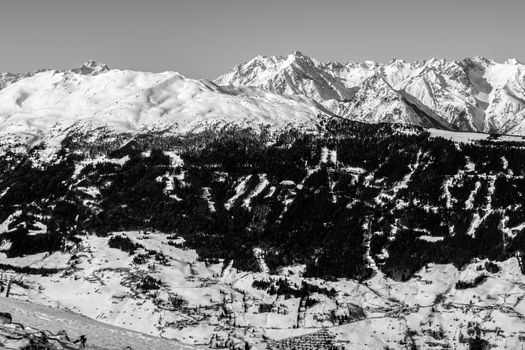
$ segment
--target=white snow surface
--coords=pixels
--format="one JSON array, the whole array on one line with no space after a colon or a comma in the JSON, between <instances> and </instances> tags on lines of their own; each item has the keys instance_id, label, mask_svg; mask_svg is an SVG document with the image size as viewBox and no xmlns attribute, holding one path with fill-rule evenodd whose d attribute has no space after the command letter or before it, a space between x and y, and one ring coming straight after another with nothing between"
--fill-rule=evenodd
<instances>
[{"instance_id":1,"label":"white snow surface","mask_svg":"<svg viewBox=\"0 0 525 350\"><path fill-rule=\"evenodd\" d=\"M0 136L3 147L30 147L44 142L48 147L40 152L42 160L52 158L53 152L69 132L76 131L86 134L91 130L96 135L104 133L131 133L153 131L181 133L230 124L255 128L267 126L276 130L292 126L313 130L318 127L319 118L335 114L365 122L397 122L441 129L491 132L525 135L525 67L514 59L499 63L479 57L453 61L431 59L426 61L408 62L397 60L384 64L370 62L341 64L336 62L322 63L297 51L285 57L275 56L269 57L259 56L220 77L214 82L190 79L172 71L157 73L112 69L91 61L78 68L66 71L42 70L20 74L0 73Z\"/></svg>"},{"instance_id":2,"label":"white snow surface","mask_svg":"<svg viewBox=\"0 0 525 350\"><path fill-rule=\"evenodd\" d=\"M129 346L135 350L154 350L194 349L196 348L176 341L147 335L142 333L113 326L93 320L81 315L66 310L58 309L30 302L10 298L0 297L0 310L11 314L14 322L42 330L48 330L55 333L61 330L65 330L71 339L76 339L81 335L85 335L87 339L87 349L122 349Z\"/></svg>"},{"instance_id":3,"label":"white snow surface","mask_svg":"<svg viewBox=\"0 0 525 350\"><path fill-rule=\"evenodd\" d=\"M435 123L444 128L451 124L463 131L474 131L525 134L525 66L513 59L500 63L481 57L466 58L458 61L450 61L443 59L432 59L412 62L396 59L384 64L367 61L363 63L348 62L344 64L336 62L322 63L299 52L295 52L287 56L259 56L234 68L215 80L220 85L253 86L284 94L302 94L312 98L333 112L349 118L369 122L401 122L430 127Z\"/></svg>"},{"instance_id":4,"label":"white snow surface","mask_svg":"<svg viewBox=\"0 0 525 350\"><path fill-rule=\"evenodd\" d=\"M486 260L473 262L460 270L451 265L428 264L406 282L393 281L378 271L369 281L306 279L309 283L336 290L337 294L333 299L321 294L312 294L318 303L306 309L297 329L301 298L284 298L253 287L253 281L274 278L287 278L290 283L300 286L303 280L299 267L289 267L296 272L271 277L266 270L262 249L254 251L264 272L252 273L235 270L231 263L223 270L222 262L207 265L199 260L195 251L183 249L169 243L183 241L162 233L118 232L113 234L127 237L144 247L131 254L108 247L108 237L84 236L78 251L55 256L38 255L21 258L1 259L7 264L65 268L58 273L48 276L26 275L23 282L30 288L13 287L11 300L0 299L0 311L12 312L14 319L35 327L57 331L64 328L72 336L86 334L90 343L105 348L120 348L131 343L134 349L150 349L181 348L181 344L150 336L176 339L185 343L206 346L213 336L230 336L237 341L248 341L258 349L264 347L264 338L277 339L313 332L324 327L349 349L401 348L407 332L413 332L416 348L428 348L432 343L439 348L467 349L468 344L461 343L461 335L468 338L469 322L480 324L484 330L483 337L496 349L505 349L525 335L525 288L525 279L516 258L497 263L500 272L488 273L483 268ZM139 292L132 280L145 274L162 281L161 289ZM332 323L330 316L350 313L349 304L359 308L365 313L363 317L344 324ZM488 278L475 287L464 289L455 288L457 281L471 281L481 274L486 274ZM169 302L170 296L182 297L189 309L172 309ZM133 258L147 252L162 253L165 258L158 260L153 253L142 264ZM272 305L271 312L259 312L261 304ZM422 235L421 239L432 242L440 238ZM432 337L433 332L442 332L442 337ZM70 312L77 312L98 322L77 315ZM17 300L30 300L32 304L24 303ZM54 307L42 307L33 303Z\"/></svg>"},{"instance_id":5,"label":"white snow surface","mask_svg":"<svg viewBox=\"0 0 525 350\"><path fill-rule=\"evenodd\" d=\"M314 102L303 96L283 96L256 88L243 88L221 87L209 81L189 79L175 72L156 73L102 69L96 74L83 74L83 70L61 71L47 70L19 78L0 89L0 137L14 142L34 145L43 140L50 146L59 144L69 130L91 131L99 128L119 132L134 132L152 130L178 133L201 130L209 126L228 123L246 127L268 126L280 129L289 125L315 128L318 116L324 114Z\"/></svg>"},{"instance_id":6,"label":"white snow surface","mask_svg":"<svg viewBox=\"0 0 525 350\"><path fill-rule=\"evenodd\" d=\"M477 141L488 140L491 135L487 133L477 132L457 132L433 128L429 128L430 136L436 138L434 137L439 137L447 139L455 142L466 143L472 143ZM525 142L524 136L514 135L502 135L493 140L495 142Z\"/></svg>"}]
</instances>

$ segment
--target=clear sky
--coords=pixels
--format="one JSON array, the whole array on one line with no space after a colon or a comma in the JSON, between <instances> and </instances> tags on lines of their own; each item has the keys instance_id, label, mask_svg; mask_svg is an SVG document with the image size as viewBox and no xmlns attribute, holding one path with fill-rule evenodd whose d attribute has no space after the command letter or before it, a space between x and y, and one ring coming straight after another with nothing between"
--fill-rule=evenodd
<instances>
[{"instance_id":1,"label":"clear sky","mask_svg":"<svg viewBox=\"0 0 525 350\"><path fill-rule=\"evenodd\" d=\"M2 0L0 4L0 71L20 72L40 68L66 69L74 67L91 58L115 68L155 71L173 70L194 78L214 78L234 66L258 55L284 55L297 50L320 60L355 61L373 60L383 62L395 57L411 60L434 57L456 59L468 56L485 56L499 61L512 57L525 62L525 0L237 0Z\"/></svg>"}]
</instances>

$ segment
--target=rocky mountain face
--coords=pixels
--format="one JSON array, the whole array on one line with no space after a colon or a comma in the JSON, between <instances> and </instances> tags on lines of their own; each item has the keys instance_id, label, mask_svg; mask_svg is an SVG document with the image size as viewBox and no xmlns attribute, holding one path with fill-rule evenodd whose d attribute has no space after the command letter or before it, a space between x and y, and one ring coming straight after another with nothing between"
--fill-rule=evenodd
<instances>
[{"instance_id":1,"label":"rocky mountain face","mask_svg":"<svg viewBox=\"0 0 525 350\"><path fill-rule=\"evenodd\" d=\"M367 122L400 122L423 126L435 126L455 128L459 130L498 133L523 134L525 130L525 66L513 59L500 63L479 57L453 61L432 59L427 61L409 62L393 60L385 64L371 62L359 63L349 62L345 64L335 62L321 63L297 51L286 57L267 57L259 56L248 62L238 66L214 81L221 85L246 86L258 87L282 94L303 94L322 104L334 113L349 119Z\"/></svg>"}]
</instances>

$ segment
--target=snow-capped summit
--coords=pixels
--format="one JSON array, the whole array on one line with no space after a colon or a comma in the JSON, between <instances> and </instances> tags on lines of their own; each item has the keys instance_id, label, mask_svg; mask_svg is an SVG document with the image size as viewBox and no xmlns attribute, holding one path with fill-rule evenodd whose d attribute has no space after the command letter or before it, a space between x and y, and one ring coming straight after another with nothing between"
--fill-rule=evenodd
<instances>
[{"instance_id":1,"label":"snow-capped summit","mask_svg":"<svg viewBox=\"0 0 525 350\"><path fill-rule=\"evenodd\" d=\"M347 89L341 80L336 77L321 64L316 60L304 55L300 52L296 51L287 56L273 56L269 57L263 56L259 56L243 64L236 67L231 71L216 79L215 82L220 85L247 86L252 86L262 88L276 93L292 95L295 94L302 94L321 102L332 99L344 101L352 97L353 93Z\"/></svg>"},{"instance_id":2,"label":"snow-capped summit","mask_svg":"<svg viewBox=\"0 0 525 350\"><path fill-rule=\"evenodd\" d=\"M510 58L504 61L505 64L514 65L522 65L522 63L515 58Z\"/></svg>"},{"instance_id":3,"label":"snow-capped summit","mask_svg":"<svg viewBox=\"0 0 525 350\"><path fill-rule=\"evenodd\" d=\"M286 56L258 57L237 67L214 81L220 85L254 86L282 94L303 94L317 101L335 113L351 119L373 122L386 121L395 121L427 126L429 121L428 116L432 116L432 122L442 126L451 125L461 130L521 134L525 134L525 66L513 58L501 63L482 57L467 58L456 61L433 59L411 62L400 59L393 59L384 65L370 61L360 63L348 62L344 64L332 61L321 63L298 52ZM411 112L417 105L426 110L425 117L417 117Z\"/></svg>"},{"instance_id":4,"label":"snow-capped summit","mask_svg":"<svg viewBox=\"0 0 525 350\"><path fill-rule=\"evenodd\" d=\"M108 66L106 64L102 64L97 62L93 60L89 60L79 67L71 70L72 72L85 75L95 75L101 73L106 72L110 70Z\"/></svg>"},{"instance_id":5,"label":"snow-capped summit","mask_svg":"<svg viewBox=\"0 0 525 350\"><path fill-rule=\"evenodd\" d=\"M150 130L162 130L176 133L197 130L219 124L231 124L253 127L264 125L277 129L292 125L315 129L319 124L319 117L338 115L349 119L367 122L397 122L444 129L506 133L525 135L525 66L516 60L510 60L500 63L481 57L467 58L455 61L436 59L413 62L396 59L384 64L367 61L362 63L348 62L344 64L332 61L325 64L297 51L285 56L259 56L233 69L213 82L186 78L175 72L152 73L113 69L91 60L79 67L64 71L42 70L19 74L5 73L0 75L0 137L11 142L31 144L52 140L59 141L73 129L84 131L98 128L118 132L146 132Z\"/></svg>"},{"instance_id":6,"label":"snow-capped summit","mask_svg":"<svg viewBox=\"0 0 525 350\"><path fill-rule=\"evenodd\" d=\"M4 73L0 73L0 90L4 88L10 84L14 83L21 79L26 78L32 77L36 74L43 72L50 71L50 69L37 69L39 70L30 71L23 73L12 73L8 72ZM106 64L102 64L97 62L93 60L89 60L79 67L74 68L69 71L71 72L84 75L95 75L101 73L106 72L110 70Z\"/></svg>"},{"instance_id":7,"label":"snow-capped summit","mask_svg":"<svg viewBox=\"0 0 525 350\"><path fill-rule=\"evenodd\" d=\"M4 88L6 86L13 81L19 78L19 75L11 73L0 73L0 89Z\"/></svg>"}]
</instances>

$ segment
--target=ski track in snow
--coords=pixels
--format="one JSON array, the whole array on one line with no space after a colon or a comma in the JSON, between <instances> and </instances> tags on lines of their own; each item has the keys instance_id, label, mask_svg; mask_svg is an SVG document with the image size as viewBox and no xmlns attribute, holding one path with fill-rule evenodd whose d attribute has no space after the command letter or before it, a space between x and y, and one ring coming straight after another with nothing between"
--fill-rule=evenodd
<instances>
[{"instance_id":1,"label":"ski track in snow","mask_svg":"<svg viewBox=\"0 0 525 350\"><path fill-rule=\"evenodd\" d=\"M208 208L211 213L212 213L216 212L215 203L212 199L211 192L211 188L207 187L203 187L203 192L202 196L204 200L208 203Z\"/></svg>"},{"instance_id":2,"label":"ski track in snow","mask_svg":"<svg viewBox=\"0 0 525 350\"><path fill-rule=\"evenodd\" d=\"M410 165L410 172L404 176L404 178L394 186L391 190L392 194L388 194L383 192L377 196L374 200L377 204L382 205L384 204L383 198L387 200L387 201L391 201L395 199L397 195L400 190L408 187L408 184L411 180L413 175L419 166L422 153L421 150L419 150L416 157L415 163Z\"/></svg>"},{"instance_id":3,"label":"ski track in snow","mask_svg":"<svg viewBox=\"0 0 525 350\"><path fill-rule=\"evenodd\" d=\"M259 182L256 186L247 196L243 201L243 202L242 206L246 208L250 208L250 204L252 199L258 196L270 183L267 178L265 173L258 177L260 177L260 181Z\"/></svg>"},{"instance_id":4,"label":"ski track in snow","mask_svg":"<svg viewBox=\"0 0 525 350\"><path fill-rule=\"evenodd\" d=\"M495 186L496 176L489 176L489 184L486 197L486 204L483 210L483 214L482 218L478 213L473 214L473 219L469 228L466 234L472 237L475 238L476 231L480 225L492 212L492 196L495 190Z\"/></svg>"},{"instance_id":5,"label":"ski track in snow","mask_svg":"<svg viewBox=\"0 0 525 350\"><path fill-rule=\"evenodd\" d=\"M445 200L445 205L447 209L453 208L452 207L452 203L453 199L449 190L449 188L454 182L454 178L452 177L450 177L446 179L443 184L443 193L442 198L446 199Z\"/></svg>"},{"instance_id":6,"label":"ski track in snow","mask_svg":"<svg viewBox=\"0 0 525 350\"><path fill-rule=\"evenodd\" d=\"M478 181L475 183L475 187L470 194L469 197L465 203L465 208L468 209L472 209L473 207L475 197L481 187L481 183L482 182Z\"/></svg>"},{"instance_id":7,"label":"ski track in snow","mask_svg":"<svg viewBox=\"0 0 525 350\"><path fill-rule=\"evenodd\" d=\"M457 200L451 195L450 191L450 187L455 185L467 175L467 172L475 171L475 166L473 162L467 156L466 161L465 169L460 169L457 173L450 177L446 178L443 184L443 194L442 198L444 198L445 202L446 208L451 209L454 203L457 203ZM471 200L470 196L465 205L467 207L469 201L474 199L475 191L480 188L476 188L471 194L472 198Z\"/></svg>"},{"instance_id":8,"label":"ski track in snow","mask_svg":"<svg viewBox=\"0 0 525 350\"><path fill-rule=\"evenodd\" d=\"M233 206L238 198L245 192L247 183L251 179L251 175L245 177L243 177L241 181L235 188L235 192L234 196L229 199L224 205L224 207L228 210Z\"/></svg>"}]
</instances>

